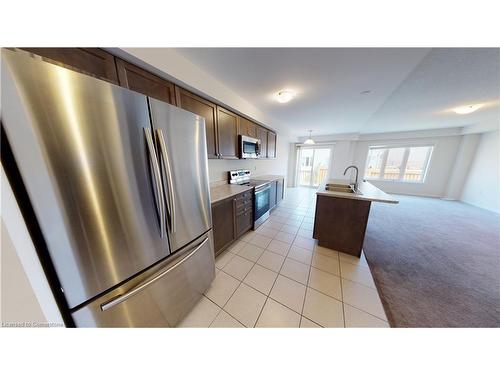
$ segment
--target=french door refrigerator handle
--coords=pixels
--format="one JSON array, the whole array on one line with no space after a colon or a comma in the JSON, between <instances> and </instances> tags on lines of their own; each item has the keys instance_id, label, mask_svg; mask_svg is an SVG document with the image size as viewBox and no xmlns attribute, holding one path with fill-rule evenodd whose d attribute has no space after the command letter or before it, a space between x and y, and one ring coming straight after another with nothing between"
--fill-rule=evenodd
<instances>
[{"instance_id":1,"label":"french door refrigerator handle","mask_svg":"<svg viewBox=\"0 0 500 375\"><path fill-rule=\"evenodd\" d=\"M155 198L156 207L159 212L160 222L160 237L163 238L166 233L165 212L165 204L163 196L163 190L160 172L160 169L157 158L153 141L151 129L147 127L144 127L144 132L146 140L149 156L150 168L151 170L152 182L155 186L154 192Z\"/></svg>"},{"instance_id":2,"label":"french door refrigerator handle","mask_svg":"<svg viewBox=\"0 0 500 375\"><path fill-rule=\"evenodd\" d=\"M170 161L168 155L164 138L163 133L161 129L156 129L157 136L161 155L160 159L164 174L166 177L168 186L166 186L167 193L168 199L167 206L169 211L170 223L170 228L172 233L175 233L176 229L176 207L175 202L174 187L172 179L172 174Z\"/></svg>"},{"instance_id":3,"label":"french door refrigerator handle","mask_svg":"<svg viewBox=\"0 0 500 375\"><path fill-rule=\"evenodd\" d=\"M196 253L200 248L204 246L206 242L211 238L207 236L199 245L186 256L174 265L139 284L135 287L123 294L121 294L104 303L103 302L100 307L103 312L125 301L149 286L150 285L178 267L186 261Z\"/></svg>"}]
</instances>

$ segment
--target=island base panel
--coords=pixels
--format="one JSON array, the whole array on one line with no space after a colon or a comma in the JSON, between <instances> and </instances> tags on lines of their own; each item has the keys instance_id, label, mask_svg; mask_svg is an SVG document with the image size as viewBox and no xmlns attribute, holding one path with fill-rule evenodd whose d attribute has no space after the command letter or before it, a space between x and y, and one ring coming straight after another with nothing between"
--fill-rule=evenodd
<instances>
[{"instance_id":1,"label":"island base panel","mask_svg":"<svg viewBox=\"0 0 500 375\"><path fill-rule=\"evenodd\" d=\"M319 195L317 197L316 212L314 226L313 237L318 240L318 245L324 247L346 253L357 257L361 256L366 229L371 203L370 201L365 201L352 199L338 198Z\"/></svg>"}]
</instances>

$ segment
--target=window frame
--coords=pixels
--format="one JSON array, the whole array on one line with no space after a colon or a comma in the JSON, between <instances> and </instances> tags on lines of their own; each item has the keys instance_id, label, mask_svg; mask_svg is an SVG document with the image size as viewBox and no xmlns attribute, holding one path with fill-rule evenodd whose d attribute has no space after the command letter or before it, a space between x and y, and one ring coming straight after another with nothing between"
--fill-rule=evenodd
<instances>
[{"instance_id":1,"label":"window frame","mask_svg":"<svg viewBox=\"0 0 500 375\"><path fill-rule=\"evenodd\" d=\"M391 182L403 183L420 184L425 183L430 163L431 157L433 153L435 145L433 144L395 144L393 145L377 145L369 146L364 169L364 179L367 180ZM423 164L422 175L419 181L414 181L404 180L404 176L406 172L407 163L409 158L410 152L412 148L418 148L421 147L428 147L427 155ZM401 163L398 179L389 179L383 178L385 171L389 150L396 148L403 148L405 149ZM368 163L370 152L372 150L378 150L383 149L384 153L381 164L379 175L379 177L366 177L366 167Z\"/></svg>"}]
</instances>

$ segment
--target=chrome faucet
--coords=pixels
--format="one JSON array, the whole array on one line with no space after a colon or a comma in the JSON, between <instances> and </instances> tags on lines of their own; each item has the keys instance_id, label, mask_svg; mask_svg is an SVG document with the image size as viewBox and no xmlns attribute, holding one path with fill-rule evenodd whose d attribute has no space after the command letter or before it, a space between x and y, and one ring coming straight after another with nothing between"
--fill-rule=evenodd
<instances>
[{"instance_id":1,"label":"chrome faucet","mask_svg":"<svg viewBox=\"0 0 500 375\"><path fill-rule=\"evenodd\" d=\"M358 167L354 166L356 165L352 165L350 166L349 166L345 169L343 174L346 175L347 171L351 168L354 168L356 172L356 177L354 185L354 191L356 192L358 189L358 178L359 172Z\"/></svg>"}]
</instances>

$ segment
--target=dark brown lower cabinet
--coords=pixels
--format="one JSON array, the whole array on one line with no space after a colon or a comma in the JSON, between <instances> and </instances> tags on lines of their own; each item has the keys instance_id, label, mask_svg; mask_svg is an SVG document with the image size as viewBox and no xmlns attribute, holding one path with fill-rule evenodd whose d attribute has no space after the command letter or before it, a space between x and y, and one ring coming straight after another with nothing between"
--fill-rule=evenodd
<instances>
[{"instance_id":1,"label":"dark brown lower cabinet","mask_svg":"<svg viewBox=\"0 0 500 375\"><path fill-rule=\"evenodd\" d=\"M214 246L214 250L216 256L226 249L232 243L253 227L253 191L250 190L241 194L212 204L212 215Z\"/></svg>"},{"instance_id":2,"label":"dark brown lower cabinet","mask_svg":"<svg viewBox=\"0 0 500 375\"><path fill-rule=\"evenodd\" d=\"M241 236L253 227L253 189L239 195L235 199L235 229L236 227L235 240Z\"/></svg>"},{"instance_id":3,"label":"dark brown lower cabinet","mask_svg":"<svg viewBox=\"0 0 500 375\"><path fill-rule=\"evenodd\" d=\"M276 204L279 204L282 199L283 199L284 195L284 179L281 179L277 180L277 185L276 200Z\"/></svg>"},{"instance_id":4,"label":"dark brown lower cabinet","mask_svg":"<svg viewBox=\"0 0 500 375\"><path fill-rule=\"evenodd\" d=\"M219 254L222 251L234 240L235 236L234 216L233 214L234 206L233 199L227 199L222 201L214 203L212 206L212 221L213 229L214 247L215 255Z\"/></svg>"},{"instance_id":5,"label":"dark brown lower cabinet","mask_svg":"<svg viewBox=\"0 0 500 375\"><path fill-rule=\"evenodd\" d=\"M277 181L272 181L270 187L270 194L269 192L270 199L269 197L270 205L270 209L272 209L276 206L277 202Z\"/></svg>"}]
</instances>

